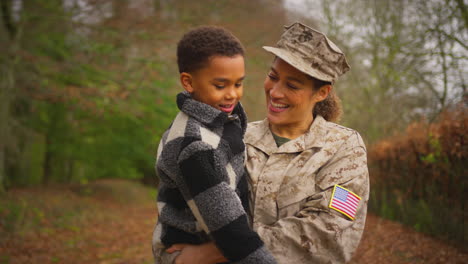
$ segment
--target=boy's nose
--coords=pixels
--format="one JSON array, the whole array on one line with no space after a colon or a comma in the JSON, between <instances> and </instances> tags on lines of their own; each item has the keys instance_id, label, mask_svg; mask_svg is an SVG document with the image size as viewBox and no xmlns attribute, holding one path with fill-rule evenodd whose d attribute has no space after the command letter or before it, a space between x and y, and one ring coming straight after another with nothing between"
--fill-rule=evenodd
<instances>
[{"instance_id":1,"label":"boy's nose","mask_svg":"<svg viewBox=\"0 0 468 264\"><path fill-rule=\"evenodd\" d=\"M237 94L234 88L232 87L231 89L230 87L226 93L226 99L235 99L237 98Z\"/></svg>"}]
</instances>

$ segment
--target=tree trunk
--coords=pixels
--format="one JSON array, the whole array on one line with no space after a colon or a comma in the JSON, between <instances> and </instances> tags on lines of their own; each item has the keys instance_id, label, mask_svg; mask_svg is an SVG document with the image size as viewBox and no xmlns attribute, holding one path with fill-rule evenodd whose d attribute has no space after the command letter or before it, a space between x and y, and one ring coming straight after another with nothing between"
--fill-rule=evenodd
<instances>
[{"instance_id":1,"label":"tree trunk","mask_svg":"<svg viewBox=\"0 0 468 264\"><path fill-rule=\"evenodd\" d=\"M15 85L14 66L14 62L15 58L14 54L16 46L15 38L16 34L16 29L11 19L11 1L5 0L0 0L2 20L3 24L9 33L10 39L10 43L4 43L8 46L6 54L4 54L6 63L0 68L0 123L0 193L5 192L6 168L6 145L10 137L9 129L10 115L10 107Z\"/></svg>"},{"instance_id":2,"label":"tree trunk","mask_svg":"<svg viewBox=\"0 0 468 264\"><path fill-rule=\"evenodd\" d=\"M0 131L0 193L4 192L5 188L4 187L4 183L6 178L5 161L6 144L8 137L9 108L10 103L9 92L11 84L12 75L10 69L1 69L1 72L4 77L0 85Z\"/></svg>"},{"instance_id":3,"label":"tree trunk","mask_svg":"<svg viewBox=\"0 0 468 264\"><path fill-rule=\"evenodd\" d=\"M44 163L43 167L44 171L43 176L42 183L46 185L50 183L51 176L52 170L52 152L50 149L51 144L50 140L50 136L51 135L47 134L44 136L46 137L45 144L45 152Z\"/></svg>"},{"instance_id":4,"label":"tree trunk","mask_svg":"<svg viewBox=\"0 0 468 264\"><path fill-rule=\"evenodd\" d=\"M0 70L0 73L2 76L0 84L0 151L0 192L3 192L5 190L6 170L6 157L7 143L10 139L10 131L9 127L10 117L10 107L14 89L15 83L13 64L11 58L7 58L6 62Z\"/></svg>"},{"instance_id":5,"label":"tree trunk","mask_svg":"<svg viewBox=\"0 0 468 264\"><path fill-rule=\"evenodd\" d=\"M15 39L14 38L16 34L16 28L12 20L11 9L11 3L13 1L7 0L0 0L1 9L2 13L2 17L3 23L8 32L11 39Z\"/></svg>"}]
</instances>

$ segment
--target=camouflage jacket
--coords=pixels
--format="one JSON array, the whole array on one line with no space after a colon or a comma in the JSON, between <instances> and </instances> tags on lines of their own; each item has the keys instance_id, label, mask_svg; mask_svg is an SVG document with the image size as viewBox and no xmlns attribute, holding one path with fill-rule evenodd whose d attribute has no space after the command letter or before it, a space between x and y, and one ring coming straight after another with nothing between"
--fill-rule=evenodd
<instances>
[{"instance_id":1,"label":"camouflage jacket","mask_svg":"<svg viewBox=\"0 0 468 264\"><path fill-rule=\"evenodd\" d=\"M246 167L249 174L253 226L279 263L344 263L350 260L359 243L364 229L369 191L369 181L365 146L359 134L355 131L324 120L321 116L317 116L308 132L297 138L277 147L266 120L250 123L245 138L247 153ZM358 205L354 221L338 211L329 208L333 188L336 183L362 197Z\"/></svg>"}]
</instances>

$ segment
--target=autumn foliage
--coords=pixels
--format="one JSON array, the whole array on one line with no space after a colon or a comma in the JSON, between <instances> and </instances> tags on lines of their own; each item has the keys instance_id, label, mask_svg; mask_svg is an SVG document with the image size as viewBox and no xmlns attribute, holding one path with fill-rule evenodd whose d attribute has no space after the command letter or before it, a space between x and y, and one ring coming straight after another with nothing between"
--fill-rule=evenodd
<instances>
[{"instance_id":1,"label":"autumn foliage","mask_svg":"<svg viewBox=\"0 0 468 264\"><path fill-rule=\"evenodd\" d=\"M408 126L406 133L381 141L371 147L369 151L369 157L371 181L373 188L373 200L370 208L387 217L403 221L419 229L433 233L440 233L446 236L454 237L450 232L446 233L451 222L454 233L462 225L466 214L463 208L467 196L465 190L468 180L464 168L466 164L468 155L468 148L466 144L468 133L468 114L465 106L460 105L456 108L441 113L435 122L430 123L426 121L415 122ZM463 231L457 235L463 238ZM438 227L437 222L443 225Z\"/></svg>"}]
</instances>

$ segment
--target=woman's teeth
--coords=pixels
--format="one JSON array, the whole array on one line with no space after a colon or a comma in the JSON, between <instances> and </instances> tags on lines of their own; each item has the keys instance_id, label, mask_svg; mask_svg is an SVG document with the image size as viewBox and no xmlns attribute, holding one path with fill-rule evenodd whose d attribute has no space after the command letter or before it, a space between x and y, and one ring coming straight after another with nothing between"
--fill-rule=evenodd
<instances>
[{"instance_id":1,"label":"woman's teeth","mask_svg":"<svg viewBox=\"0 0 468 264\"><path fill-rule=\"evenodd\" d=\"M285 108L289 106L284 104L279 104L271 102L271 105L276 108Z\"/></svg>"}]
</instances>

